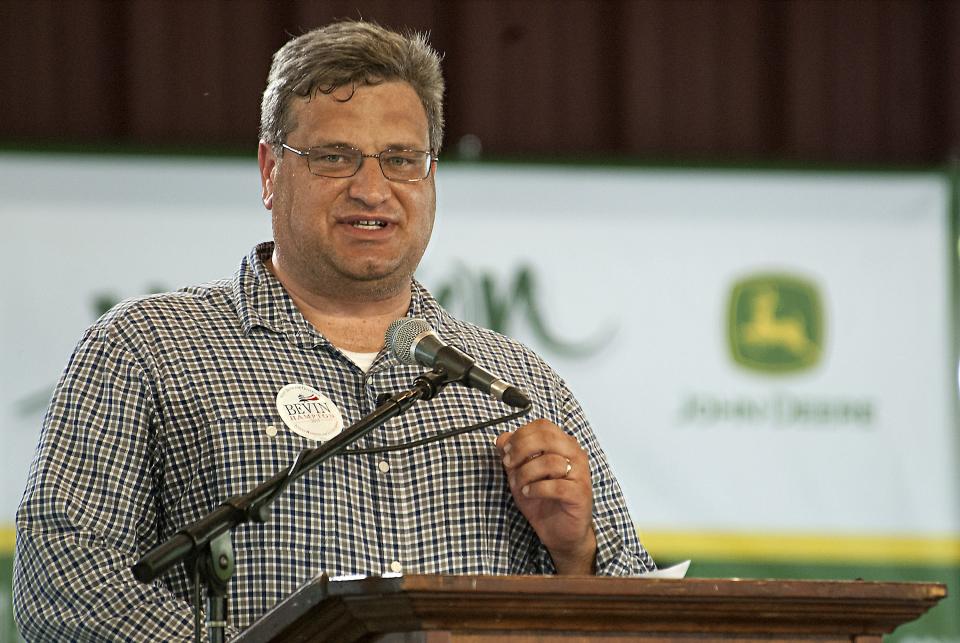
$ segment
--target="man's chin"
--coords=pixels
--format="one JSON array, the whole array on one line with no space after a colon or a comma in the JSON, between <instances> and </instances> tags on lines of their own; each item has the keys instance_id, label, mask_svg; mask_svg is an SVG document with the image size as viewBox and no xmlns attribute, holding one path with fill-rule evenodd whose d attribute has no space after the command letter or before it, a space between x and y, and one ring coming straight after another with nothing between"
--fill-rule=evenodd
<instances>
[{"instance_id":1,"label":"man's chin","mask_svg":"<svg viewBox=\"0 0 960 643\"><path fill-rule=\"evenodd\" d=\"M355 270L345 271L341 274L346 277L354 281L364 283L369 283L396 280L401 273L397 268L387 269L381 266L374 266L370 265Z\"/></svg>"},{"instance_id":2,"label":"man's chin","mask_svg":"<svg viewBox=\"0 0 960 643\"><path fill-rule=\"evenodd\" d=\"M341 276L368 292L375 292L385 296L396 293L400 290L408 288L413 274L413 270L405 270L397 266L386 267L382 265L368 264L353 270L347 270L341 271Z\"/></svg>"}]
</instances>

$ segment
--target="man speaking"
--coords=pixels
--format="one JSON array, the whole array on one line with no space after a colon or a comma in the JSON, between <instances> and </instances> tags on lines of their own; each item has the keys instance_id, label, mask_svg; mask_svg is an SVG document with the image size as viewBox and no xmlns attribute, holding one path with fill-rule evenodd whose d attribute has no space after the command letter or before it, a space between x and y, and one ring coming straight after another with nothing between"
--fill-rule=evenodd
<instances>
[{"instance_id":1,"label":"man speaking","mask_svg":"<svg viewBox=\"0 0 960 643\"><path fill-rule=\"evenodd\" d=\"M422 318L439 338L530 395L536 419L397 451L341 454L296 481L279 497L267 524L245 525L235 530L236 572L229 586L231 633L243 628L314 575L409 573L494 574L639 574L655 566L638 541L617 483L577 402L561 378L530 350L510 339L451 317L412 276L431 236L435 210L435 177L443 127L440 58L420 35L400 35L366 22L338 22L293 39L275 54L262 104L259 158L263 205L272 213L273 242L260 244L243 260L233 279L121 303L85 332L67 366L51 402L17 521L14 610L23 635L30 640L177 640L192 636L191 577L178 565L150 586L135 581L130 568L144 552L210 511L226 498L246 491L289 465L300 451L327 440L375 408L379 396L407 389L424 368L406 363L384 348L384 333L397 318ZM357 442L361 450L400 444L504 414L502 403L477 389L451 386Z\"/></svg>"}]
</instances>

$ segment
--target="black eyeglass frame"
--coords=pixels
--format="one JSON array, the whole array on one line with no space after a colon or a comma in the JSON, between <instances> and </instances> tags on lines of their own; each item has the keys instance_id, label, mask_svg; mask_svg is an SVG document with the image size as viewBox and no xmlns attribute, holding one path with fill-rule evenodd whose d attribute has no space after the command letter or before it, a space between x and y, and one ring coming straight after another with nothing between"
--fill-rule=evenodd
<instances>
[{"instance_id":1,"label":"black eyeglass frame","mask_svg":"<svg viewBox=\"0 0 960 643\"><path fill-rule=\"evenodd\" d=\"M402 183L414 183L422 181L429 177L433 164L439 162L439 158L431 151L425 150L403 149L387 149L375 154L367 154L356 148L349 146L343 146L336 148L346 151L352 151L359 154L359 160L353 172L349 175L333 176L313 172L310 162L311 151L320 147L313 147L303 150L295 148L283 141L281 148L289 151L307 160L308 168L313 175L325 178L351 178L359 172L364 158L372 158L376 159L382 174L387 180ZM429 159L424 177L409 179L393 178L387 175L382 164L382 155L391 152L413 152L427 155Z\"/></svg>"}]
</instances>

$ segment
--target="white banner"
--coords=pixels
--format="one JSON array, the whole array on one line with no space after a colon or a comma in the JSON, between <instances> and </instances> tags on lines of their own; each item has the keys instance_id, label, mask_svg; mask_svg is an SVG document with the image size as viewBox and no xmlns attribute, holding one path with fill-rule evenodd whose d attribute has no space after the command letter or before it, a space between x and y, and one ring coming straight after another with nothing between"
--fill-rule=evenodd
<instances>
[{"instance_id":1,"label":"white banner","mask_svg":"<svg viewBox=\"0 0 960 643\"><path fill-rule=\"evenodd\" d=\"M881 535L960 534L960 469L952 398L957 392L950 334L946 181L941 175L835 174L470 166L440 165L438 225L419 277L456 312L526 340L563 374L586 408L626 492L634 518L644 529L827 532ZM230 275L251 245L270 236L269 215L261 206L255 161L0 155L0 220L9 262L0 290L0 429L9 465L0 472L0 523L11 524L33 454L46 398L81 332L111 300Z\"/></svg>"}]
</instances>

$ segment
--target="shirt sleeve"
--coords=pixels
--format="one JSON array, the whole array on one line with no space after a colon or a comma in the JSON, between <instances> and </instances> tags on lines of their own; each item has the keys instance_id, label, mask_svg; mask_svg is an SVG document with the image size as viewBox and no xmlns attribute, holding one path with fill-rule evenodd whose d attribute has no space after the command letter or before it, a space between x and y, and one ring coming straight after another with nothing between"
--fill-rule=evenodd
<instances>
[{"instance_id":1,"label":"shirt sleeve","mask_svg":"<svg viewBox=\"0 0 960 643\"><path fill-rule=\"evenodd\" d=\"M82 338L58 384L44 421L39 445L18 514L14 582L15 617L24 637L30 641L187 640L193 636L193 609L158 581L148 586L134 579L130 567L157 539L157 482L160 476L154 391L151 380L139 359L109 336L104 327L94 327Z\"/></svg>"},{"instance_id":2,"label":"shirt sleeve","mask_svg":"<svg viewBox=\"0 0 960 643\"><path fill-rule=\"evenodd\" d=\"M635 525L629 513L620 487L579 403L562 381L560 391L562 399L560 427L574 436L589 455L593 492L593 523L597 544L595 571L596 575L619 576L639 575L656 569L655 562L639 541ZM544 573L553 574L556 570L548 551L541 545L540 565Z\"/></svg>"}]
</instances>

